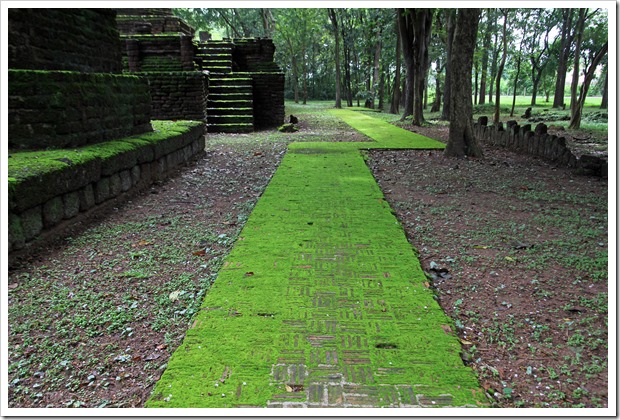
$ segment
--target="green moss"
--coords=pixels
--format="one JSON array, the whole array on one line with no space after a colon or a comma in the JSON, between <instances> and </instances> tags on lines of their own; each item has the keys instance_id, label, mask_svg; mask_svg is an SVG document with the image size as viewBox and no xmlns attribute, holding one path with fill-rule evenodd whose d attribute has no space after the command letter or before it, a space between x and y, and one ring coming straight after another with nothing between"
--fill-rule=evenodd
<instances>
[{"instance_id":1,"label":"green moss","mask_svg":"<svg viewBox=\"0 0 620 420\"><path fill-rule=\"evenodd\" d=\"M444 313L425 284L426 278L417 258L367 166L359 149L391 147L443 147L422 136L410 136L400 129L392 131L376 120L374 129L371 122L343 112L339 114L371 134L377 142L357 143L293 143L243 229L239 240L227 258L182 344L174 353L146 406L151 407L207 407L264 406L276 401L312 403L311 388L329 384L330 389L352 387L368 390L369 405L423 404L417 396L440 401L439 405L462 406L485 406L486 400L473 371L464 365L459 355L460 344L456 336L445 332L452 322ZM373 393L393 398L375 399ZM291 385L304 388L296 393ZM315 402L323 402L322 395Z\"/></svg>"},{"instance_id":2,"label":"green moss","mask_svg":"<svg viewBox=\"0 0 620 420\"><path fill-rule=\"evenodd\" d=\"M157 144L173 136L182 135L195 127L204 124L198 121L152 121L154 132L147 133L78 148L69 149L31 151L12 151L8 160L9 187L11 191L15 191L23 181L28 179L42 177L52 173L62 171L69 166L75 166L84 165L94 160L106 160L114 156L144 147L145 144Z\"/></svg>"},{"instance_id":3,"label":"green moss","mask_svg":"<svg viewBox=\"0 0 620 420\"><path fill-rule=\"evenodd\" d=\"M418 134L409 131L372 117L365 115L361 113L343 109L341 110L331 110L332 113L337 116L357 130L374 139L380 144L380 148L427 149L441 149L445 148L445 144Z\"/></svg>"}]
</instances>

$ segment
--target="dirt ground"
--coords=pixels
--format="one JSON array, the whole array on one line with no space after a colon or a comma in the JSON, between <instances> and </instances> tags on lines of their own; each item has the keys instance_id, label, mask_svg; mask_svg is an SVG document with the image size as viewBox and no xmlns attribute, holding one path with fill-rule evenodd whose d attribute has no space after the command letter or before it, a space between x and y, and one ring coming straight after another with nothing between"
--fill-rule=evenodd
<instances>
[{"instance_id":1,"label":"dirt ground","mask_svg":"<svg viewBox=\"0 0 620 420\"><path fill-rule=\"evenodd\" d=\"M369 164L418 255L441 305L453 319L463 346L462 359L477 371L481 384L498 407L607 407L607 327L607 180L577 175L568 170L502 150L485 150L485 159L445 159L440 151L370 151ZM9 270L9 407L142 407L173 350L180 344L186 329L260 194L268 183L286 149L286 142L230 140L231 136L210 135L206 154L165 182L161 182L100 218L84 221L72 236L53 243L35 254L15 260ZM447 138L447 128L415 128L421 133L439 140ZM319 128L302 125L300 133Z\"/></svg>"}]
</instances>

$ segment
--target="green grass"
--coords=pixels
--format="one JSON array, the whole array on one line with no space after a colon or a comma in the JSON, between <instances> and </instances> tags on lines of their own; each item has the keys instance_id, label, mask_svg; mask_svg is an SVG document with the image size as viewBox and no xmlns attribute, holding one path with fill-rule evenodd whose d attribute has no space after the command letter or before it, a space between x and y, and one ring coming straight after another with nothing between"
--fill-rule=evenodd
<instances>
[{"instance_id":1,"label":"green grass","mask_svg":"<svg viewBox=\"0 0 620 420\"><path fill-rule=\"evenodd\" d=\"M471 369L464 366L459 356L460 344L455 335L444 332L451 324L425 285L426 278L413 251L360 153L362 147L440 147L444 145L395 127L388 130L387 123L350 111L336 111L337 116L375 137L376 143L311 142L290 144L288 152L247 222L181 345L175 352L148 402L147 407L211 407L264 406L282 396L287 401L305 401L306 393L287 390L289 384L309 387L312 378L319 374L327 352L337 352L339 361L331 366L351 383L352 369L369 369L377 376L356 381L366 386L381 383L380 390L399 392L400 387L410 386L413 394L423 394L436 399L443 394L451 394L450 406L485 406L484 396ZM300 384L289 378L276 377L276 369L297 369L301 364L309 376ZM362 366L349 366L343 361L348 351L361 351ZM355 347L355 340L365 340L366 346ZM389 400L375 402L379 405L390 405Z\"/></svg>"}]
</instances>

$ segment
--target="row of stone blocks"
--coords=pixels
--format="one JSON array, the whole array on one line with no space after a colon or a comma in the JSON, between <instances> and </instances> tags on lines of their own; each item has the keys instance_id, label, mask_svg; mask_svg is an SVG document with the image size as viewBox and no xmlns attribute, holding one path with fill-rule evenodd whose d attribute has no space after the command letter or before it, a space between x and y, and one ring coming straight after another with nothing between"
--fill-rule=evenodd
<instances>
[{"instance_id":1,"label":"row of stone blocks","mask_svg":"<svg viewBox=\"0 0 620 420\"><path fill-rule=\"evenodd\" d=\"M565 167L575 168L589 174L605 177L607 173L607 161L599 157L587 155L577 158L568 147L565 138L548 134L546 125L542 123L537 124L533 131L530 124L519 126L517 122L513 120L506 123L505 130L502 122L488 126L488 120L487 116L481 116L474 125L475 137L487 144L507 148L525 154L538 157Z\"/></svg>"},{"instance_id":2,"label":"row of stone blocks","mask_svg":"<svg viewBox=\"0 0 620 420\"><path fill-rule=\"evenodd\" d=\"M91 163L89 168L78 168L67 166L66 174L59 173L51 177L41 177L34 181L44 185L36 185L30 183L21 187L22 191L17 191L9 201L9 253L23 248L43 234L53 234L62 222L98 208L106 202L123 194L132 194L158 180L164 179L174 169L188 162L205 150L204 123L193 125L190 130L182 134L176 132L169 138L161 142L160 147L144 146L144 150L116 155L105 160L94 162L101 170L94 171ZM53 192L51 197L31 192L48 191ZM57 181L67 177L73 178L73 182ZM28 197L27 201L19 197ZM84 176L75 176L80 173Z\"/></svg>"}]
</instances>

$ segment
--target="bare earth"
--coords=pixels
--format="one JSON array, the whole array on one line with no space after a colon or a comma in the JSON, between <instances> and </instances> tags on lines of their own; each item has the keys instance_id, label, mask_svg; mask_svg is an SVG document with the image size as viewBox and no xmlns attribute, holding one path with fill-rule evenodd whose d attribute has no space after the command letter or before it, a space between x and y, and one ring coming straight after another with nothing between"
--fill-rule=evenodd
<instances>
[{"instance_id":1,"label":"bare earth","mask_svg":"<svg viewBox=\"0 0 620 420\"><path fill-rule=\"evenodd\" d=\"M463 345L463 360L477 371L483 387L498 407L607 407L607 180L577 175L567 170L503 150L485 150L485 160L447 159L438 151L370 151L368 163L418 254L442 307L453 318ZM159 184L99 220L84 220L72 237L52 244L33 256L13 261L9 273L9 407L142 407L173 350L179 345L192 317L254 205L278 165L286 143L228 143L225 136L209 136L207 154L169 180ZM445 141L447 128L415 128L424 135ZM305 126L290 138L311 129Z\"/></svg>"}]
</instances>

